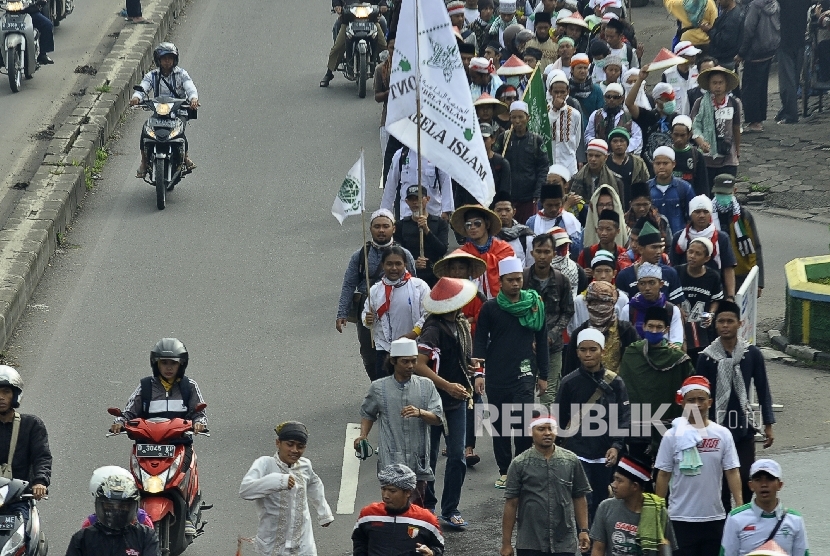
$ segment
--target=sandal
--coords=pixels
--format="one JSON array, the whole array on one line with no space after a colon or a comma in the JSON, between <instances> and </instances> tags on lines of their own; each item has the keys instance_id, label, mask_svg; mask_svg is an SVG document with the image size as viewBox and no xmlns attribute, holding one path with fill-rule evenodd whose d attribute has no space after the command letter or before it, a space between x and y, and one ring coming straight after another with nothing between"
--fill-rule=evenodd
<instances>
[{"instance_id":1,"label":"sandal","mask_svg":"<svg viewBox=\"0 0 830 556\"><path fill-rule=\"evenodd\" d=\"M146 176L147 172L147 170L140 167L137 170L136 174L136 178L141 179L142 179Z\"/></svg>"},{"instance_id":2,"label":"sandal","mask_svg":"<svg viewBox=\"0 0 830 556\"><path fill-rule=\"evenodd\" d=\"M440 518L445 524L454 529L462 529L468 526L470 524L465 520L464 520L460 513L456 513L451 516L441 516Z\"/></svg>"},{"instance_id":3,"label":"sandal","mask_svg":"<svg viewBox=\"0 0 830 556\"><path fill-rule=\"evenodd\" d=\"M499 479L494 484L495 488L500 489L505 489L506 485L507 475L501 475Z\"/></svg>"},{"instance_id":4,"label":"sandal","mask_svg":"<svg viewBox=\"0 0 830 556\"><path fill-rule=\"evenodd\" d=\"M192 172L193 170L197 168L197 166L192 160L188 158L184 162L185 167L188 172Z\"/></svg>"},{"instance_id":5,"label":"sandal","mask_svg":"<svg viewBox=\"0 0 830 556\"><path fill-rule=\"evenodd\" d=\"M470 454L465 457L466 464L469 468L474 466L481 461L481 457L476 454Z\"/></svg>"}]
</instances>

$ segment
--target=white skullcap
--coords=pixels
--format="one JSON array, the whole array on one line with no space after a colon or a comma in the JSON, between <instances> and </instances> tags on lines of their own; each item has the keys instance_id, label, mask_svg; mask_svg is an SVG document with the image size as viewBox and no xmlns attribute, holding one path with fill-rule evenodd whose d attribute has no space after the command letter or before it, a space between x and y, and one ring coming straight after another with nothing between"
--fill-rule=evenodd
<instances>
[{"instance_id":1,"label":"white skullcap","mask_svg":"<svg viewBox=\"0 0 830 556\"><path fill-rule=\"evenodd\" d=\"M566 166L559 164L554 164L549 167L548 174L556 175L562 177L566 183L571 180L571 173Z\"/></svg>"},{"instance_id":2,"label":"white skullcap","mask_svg":"<svg viewBox=\"0 0 830 556\"><path fill-rule=\"evenodd\" d=\"M510 106L510 112L516 110L521 111L529 115L529 108L527 103L523 101L518 100L512 102Z\"/></svg>"},{"instance_id":3,"label":"white skullcap","mask_svg":"<svg viewBox=\"0 0 830 556\"><path fill-rule=\"evenodd\" d=\"M470 70L478 73L487 74L493 74L495 71L494 65L492 61L486 58L480 57L475 57L470 60L469 68Z\"/></svg>"},{"instance_id":4,"label":"white skullcap","mask_svg":"<svg viewBox=\"0 0 830 556\"><path fill-rule=\"evenodd\" d=\"M660 146L654 150L653 157L651 158L655 159L659 156L667 156L670 160L675 161L676 157L675 152L671 147L664 146Z\"/></svg>"},{"instance_id":5,"label":"white skullcap","mask_svg":"<svg viewBox=\"0 0 830 556\"><path fill-rule=\"evenodd\" d=\"M600 330L593 328L587 328L578 333L577 339L577 346L579 346L582 342L587 340L596 342L600 347L604 349L605 345L605 338L603 334Z\"/></svg>"},{"instance_id":6,"label":"white skullcap","mask_svg":"<svg viewBox=\"0 0 830 556\"><path fill-rule=\"evenodd\" d=\"M650 278L656 278L662 281L662 268L658 264L654 264L646 262L643 262L639 267L637 271L637 279Z\"/></svg>"},{"instance_id":7,"label":"white skullcap","mask_svg":"<svg viewBox=\"0 0 830 556\"><path fill-rule=\"evenodd\" d=\"M709 239L704 237L699 237L694 239L689 242L689 247L693 243L697 242L703 245L706 249L708 255L712 255L714 248L713 242Z\"/></svg>"},{"instance_id":8,"label":"white skullcap","mask_svg":"<svg viewBox=\"0 0 830 556\"><path fill-rule=\"evenodd\" d=\"M690 117L686 115L677 115L672 122L672 126L678 125L682 125L691 131L692 129L692 121Z\"/></svg>"},{"instance_id":9,"label":"white skullcap","mask_svg":"<svg viewBox=\"0 0 830 556\"><path fill-rule=\"evenodd\" d=\"M615 92L621 95L624 94L624 89L622 85L618 83L613 83L609 85L608 85L606 89L606 93L609 92Z\"/></svg>"},{"instance_id":10,"label":"white skullcap","mask_svg":"<svg viewBox=\"0 0 830 556\"><path fill-rule=\"evenodd\" d=\"M522 262L518 258L514 256L510 256L503 259L499 261L499 277L503 276L507 274L519 272L520 274L524 270Z\"/></svg>"},{"instance_id":11,"label":"white skullcap","mask_svg":"<svg viewBox=\"0 0 830 556\"><path fill-rule=\"evenodd\" d=\"M370 223L375 219L379 217L384 217L389 219L393 223L395 223L395 219L394 215L390 210L381 208L373 212L370 219Z\"/></svg>"},{"instance_id":12,"label":"white skullcap","mask_svg":"<svg viewBox=\"0 0 830 556\"><path fill-rule=\"evenodd\" d=\"M565 73L560 69L553 69L547 77L546 86L548 90L555 83L561 83L569 85L569 80Z\"/></svg>"},{"instance_id":13,"label":"white skullcap","mask_svg":"<svg viewBox=\"0 0 830 556\"><path fill-rule=\"evenodd\" d=\"M542 425L547 424L551 424L554 433L557 429L557 423L555 419L551 417L547 416L538 416L540 417L533 418L530 423L528 429L532 433L533 428Z\"/></svg>"},{"instance_id":14,"label":"white skullcap","mask_svg":"<svg viewBox=\"0 0 830 556\"><path fill-rule=\"evenodd\" d=\"M653 87L652 94L652 98L656 99L660 96L664 94L670 93L674 96L674 90L670 84L664 82L660 82Z\"/></svg>"},{"instance_id":15,"label":"white skullcap","mask_svg":"<svg viewBox=\"0 0 830 556\"><path fill-rule=\"evenodd\" d=\"M391 342L390 357L409 357L418 355L418 350L417 343L413 340L405 338L402 338Z\"/></svg>"},{"instance_id":16,"label":"white skullcap","mask_svg":"<svg viewBox=\"0 0 830 556\"><path fill-rule=\"evenodd\" d=\"M696 210L705 210L711 214L713 211L713 207L712 202L709 198L704 195L698 195L692 199L689 203L689 216Z\"/></svg>"}]
</instances>

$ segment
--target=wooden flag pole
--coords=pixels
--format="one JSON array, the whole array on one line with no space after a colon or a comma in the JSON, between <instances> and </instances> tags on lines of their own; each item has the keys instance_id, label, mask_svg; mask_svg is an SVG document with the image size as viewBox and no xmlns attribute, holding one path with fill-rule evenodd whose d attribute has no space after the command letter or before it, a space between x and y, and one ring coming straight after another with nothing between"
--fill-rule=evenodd
<instances>
[{"instance_id":1,"label":"wooden flag pole","mask_svg":"<svg viewBox=\"0 0 830 556\"><path fill-rule=\"evenodd\" d=\"M420 74L419 23L419 7L418 0L415 0L415 20L416 42L416 53L418 72L417 71L418 83L416 87L416 123L417 127L416 146L418 181L418 216L423 209L422 176L421 137L421 113L420 84L421 78ZM422 228L418 225L419 236L420 257L424 257L424 233ZM401 192L405 199L406 192Z\"/></svg>"}]
</instances>

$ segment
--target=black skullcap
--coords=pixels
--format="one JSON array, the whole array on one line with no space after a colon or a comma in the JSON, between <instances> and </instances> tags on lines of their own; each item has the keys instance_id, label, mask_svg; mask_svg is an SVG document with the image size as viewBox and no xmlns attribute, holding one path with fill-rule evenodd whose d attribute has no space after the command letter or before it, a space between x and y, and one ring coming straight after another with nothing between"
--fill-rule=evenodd
<instances>
[{"instance_id":1,"label":"black skullcap","mask_svg":"<svg viewBox=\"0 0 830 556\"><path fill-rule=\"evenodd\" d=\"M546 184L541 187L540 198L540 202L542 202L546 199L560 199L564 198L564 194L562 186L558 184Z\"/></svg>"},{"instance_id":2,"label":"black skullcap","mask_svg":"<svg viewBox=\"0 0 830 556\"><path fill-rule=\"evenodd\" d=\"M619 226L620 222L620 218L618 213L616 211L608 209L603 209L600 213L598 217L598 221L605 220L613 221Z\"/></svg>"},{"instance_id":3,"label":"black skullcap","mask_svg":"<svg viewBox=\"0 0 830 556\"><path fill-rule=\"evenodd\" d=\"M642 197L646 197L651 198L650 188L647 182L635 182L631 184L631 198L634 199Z\"/></svg>"},{"instance_id":4,"label":"black skullcap","mask_svg":"<svg viewBox=\"0 0 830 556\"><path fill-rule=\"evenodd\" d=\"M275 430L280 441L295 440L303 443L307 443L308 437L308 432L306 426L300 422L292 421L287 421L277 426Z\"/></svg>"},{"instance_id":5,"label":"black skullcap","mask_svg":"<svg viewBox=\"0 0 830 556\"><path fill-rule=\"evenodd\" d=\"M534 24L543 23L552 24L552 15L546 12L537 12L534 17Z\"/></svg>"},{"instance_id":6,"label":"black skullcap","mask_svg":"<svg viewBox=\"0 0 830 556\"><path fill-rule=\"evenodd\" d=\"M656 306L652 306L646 310L644 319L644 323L652 320L656 320L664 322L666 326L670 326L671 321L667 310L663 307Z\"/></svg>"},{"instance_id":7,"label":"black skullcap","mask_svg":"<svg viewBox=\"0 0 830 556\"><path fill-rule=\"evenodd\" d=\"M490 208L492 210L494 210L495 206L498 202L512 202L512 200L510 192L505 190L501 190L496 192L491 203Z\"/></svg>"},{"instance_id":8,"label":"black skullcap","mask_svg":"<svg viewBox=\"0 0 830 556\"><path fill-rule=\"evenodd\" d=\"M731 301L723 300L719 302L717 310L715 312L715 319L720 314L725 312L734 313L737 317L739 321L741 318L741 310L739 306L735 303Z\"/></svg>"},{"instance_id":9,"label":"black skullcap","mask_svg":"<svg viewBox=\"0 0 830 556\"><path fill-rule=\"evenodd\" d=\"M460 54L475 54L476 52L475 45L464 42L458 42L458 46Z\"/></svg>"}]
</instances>

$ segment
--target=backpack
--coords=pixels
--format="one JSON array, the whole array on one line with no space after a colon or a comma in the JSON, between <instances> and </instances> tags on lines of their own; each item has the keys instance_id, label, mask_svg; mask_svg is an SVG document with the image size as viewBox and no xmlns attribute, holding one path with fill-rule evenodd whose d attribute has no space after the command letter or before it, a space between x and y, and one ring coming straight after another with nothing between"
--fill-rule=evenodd
<instances>
[{"instance_id":1,"label":"backpack","mask_svg":"<svg viewBox=\"0 0 830 556\"><path fill-rule=\"evenodd\" d=\"M152 400L152 389L154 376L142 378L140 384L141 408L141 417L146 418L149 414L149 407ZM179 384L183 405L189 409L190 403L192 393L189 379L185 376L182 376Z\"/></svg>"}]
</instances>

